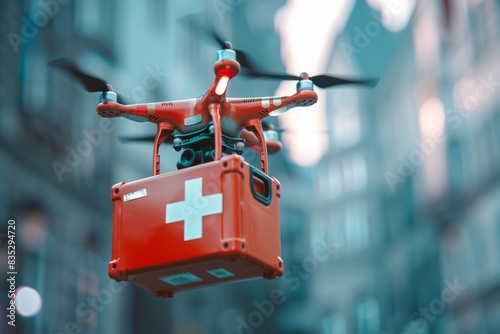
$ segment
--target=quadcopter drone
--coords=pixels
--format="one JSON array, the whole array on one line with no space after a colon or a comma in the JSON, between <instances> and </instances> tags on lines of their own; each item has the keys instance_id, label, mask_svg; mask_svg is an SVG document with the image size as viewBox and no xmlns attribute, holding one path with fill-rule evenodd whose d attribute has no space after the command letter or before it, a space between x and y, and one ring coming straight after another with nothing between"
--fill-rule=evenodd
<instances>
[{"instance_id":1,"label":"quadcopter drone","mask_svg":"<svg viewBox=\"0 0 500 334\"><path fill-rule=\"evenodd\" d=\"M197 98L151 103L128 104L103 80L84 73L70 60L63 58L52 62L80 80L88 91L101 92L96 111L102 118L123 117L136 121L148 121L157 124L156 134L153 139L153 177L115 184L110 190L113 203L113 234L108 276L117 281L131 281L160 297L172 297L178 292L201 287L260 277L270 279L281 276L284 272L280 241L279 200L281 193L279 181L268 175L268 153L275 153L281 148L276 129L264 121L269 116L277 116L295 107L304 107L314 105L319 100L313 86L323 88L345 84L375 85L378 80L350 80L327 75L309 76L306 72L296 76L285 74L267 73L258 68L243 51L234 49L230 43L223 40L213 32L202 29L216 40L220 47L213 67L215 79L204 94ZM226 98L229 82L240 73L253 77L287 80L297 80L296 92L289 96ZM160 174L160 159L159 148L162 143L171 143L174 149L182 152L177 164L178 171ZM239 157L246 146L260 153L260 170Z\"/></svg>"},{"instance_id":2,"label":"quadcopter drone","mask_svg":"<svg viewBox=\"0 0 500 334\"><path fill-rule=\"evenodd\" d=\"M235 154L242 155L244 147L249 147L260 153L260 166L263 173L268 174L267 158L269 153L275 153L281 149L277 134L272 125L261 122L268 116L277 116L295 107L311 106L317 102L318 97L314 89L314 85L323 88L346 84L359 84L373 86L377 85L378 79L358 80L346 79L326 75L310 76L305 72L297 76L286 74L266 73L256 68L243 51L233 49L231 43L223 40L214 31L210 32L205 29L217 42L221 48L217 54L217 60L214 65L215 79L206 92L197 98L183 100L136 104L128 104L114 92L112 86L103 80L84 73L76 65L66 58L57 59L51 63L63 69L80 80L89 92L102 92L96 110L99 115L106 118L123 117L136 121L149 121L157 124L157 131L154 138L153 157L153 175L160 174L160 161L159 146L165 142L170 142L176 151L183 151L176 167L180 169L220 159L222 155ZM256 97L244 98L227 98L226 93L229 83L241 71L245 76L285 80L298 80L295 93L289 96Z\"/></svg>"}]
</instances>

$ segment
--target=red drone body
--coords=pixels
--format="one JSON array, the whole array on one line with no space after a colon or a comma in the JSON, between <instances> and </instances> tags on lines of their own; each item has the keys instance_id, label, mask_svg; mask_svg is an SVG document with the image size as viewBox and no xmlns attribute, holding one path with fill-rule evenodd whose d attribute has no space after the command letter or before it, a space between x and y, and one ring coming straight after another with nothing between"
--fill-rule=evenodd
<instances>
[{"instance_id":1,"label":"red drone body","mask_svg":"<svg viewBox=\"0 0 500 334\"><path fill-rule=\"evenodd\" d=\"M214 65L215 79L205 94L198 98L183 100L141 104L124 105L116 102L107 91L102 94L102 101L97 107L97 113L103 117L114 117L126 115L139 116L157 124L157 134L154 142L153 163L153 175L159 174L160 158L158 151L159 147L175 130L181 134L187 134L199 131L212 122L214 139L214 160L221 160L223 135L233 138L239 137L245 140L246 146L256 146L261 156L261 170L267 174L267 146L262 127L261 120L266 117L280 114L296 106L310 106L317 102L317 95L312 88L312 83L306 85L307 75L303 74L304 78L301 82L296 93L290 96L282 96L251 98L226 98L226 92L229 81L239 73L240 65L236 59L236 53L230 49L225 49L218 52L218 60Z\"/></svg>"}]
</instances>

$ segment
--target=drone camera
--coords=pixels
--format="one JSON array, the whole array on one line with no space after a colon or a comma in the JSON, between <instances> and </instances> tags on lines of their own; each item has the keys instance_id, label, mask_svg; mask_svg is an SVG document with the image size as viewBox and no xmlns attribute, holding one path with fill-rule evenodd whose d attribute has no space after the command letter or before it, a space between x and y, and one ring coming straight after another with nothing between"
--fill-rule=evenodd
<instances>
[{"instance_id":1,"label":"drone camera","mask_svg":"<svg viewBox=\"0 0 500 334\"><path fill-rule=\"evenodd\" d=\"M215 150L211 149L206 151L200 150L194 150L190 148L186 148L181 155L180 159L177 163L178 170L205 163L215 161Z\"/></svg>"},{"instance_id":2,"label":"drone camera","mask_svg":"<svg viewBox=\"0 0 500 334\"><path fill-rule=\"evenodd\" d=\"M201 151L194 151L194 150L190 148L186 148L181 155L180 159L177 163L177 168L180 169L186 168L195 165L196 165L203 161Z\"/></svg>"},{"instance_id":3,"label":"drone camera","mask_svg":"<svg viewBox=\"0 0 500 334\"><path fill-rule=\"evenodd\" d=\"M205 152L204 157L204 161L206 162L210 162L215 160L215 150L212 149L212 150Z\"/></svg>"}]
</instances>

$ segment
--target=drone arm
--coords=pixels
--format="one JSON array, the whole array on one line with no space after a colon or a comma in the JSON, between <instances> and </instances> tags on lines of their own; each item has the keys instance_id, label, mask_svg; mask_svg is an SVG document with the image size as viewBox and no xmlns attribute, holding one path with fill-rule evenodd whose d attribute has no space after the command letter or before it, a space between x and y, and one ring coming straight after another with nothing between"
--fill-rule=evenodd
<instances>
[{"instance_id":1,"label":"drone arm","mask_svg":"<svg viewBox=\"0 0 500 334\"><path fill-rule=\"evenodd\" d=\"M183 100L162 102L125 105L116 102L106 101L99 104L96 109L98 114L103 117L113 117L122 116L136 121L141 118L155 123L166 122L174 124L178 130L183 128L185 124L197 116L197 113L195 109L196 103L196 99Z\"/></svg>"},{"instance_id":2,"label":"drone arm","mask_svg":"<svg viewBox=\"0 0 500 334\"><path fill-rule=\"evenodd\" d=\"M175 129L174 125L170 123L166 122L160 122L157 127L157 131L154 143L153 154L153 175L160 175L160 160L159 147L171 134Z\"/></svg>"},{"instance_id":3,"label":"drone arm","mask_svg":"<svg viewBox=\"0 0 500 334\"><path fill-rule=\"evenodd\" d=\"M291 96L279 96L256 98L244 98L228 99L228 102L231 106L231 110L235 114L238 119L245 121L252 118L262 119L268 116L277 116L282 114L292 108L300 106L309 106L317 102L317 95L314 91L308 90L302 90Z\"/></svg>"},{"instance_id":4,"label":"drone arm","mask_svg":"<svg viewBox=\"0 0 500 334\"><path fill-rule=\"evenodd\" d=\"M105 101L98 104L96 108L96 112L101 116L106 118L113 117L117 117L123 114L148 118L150 110L154 107L150 106L155 104L143 104L125 105L110 101Z\"/></svg>"}]
</instances>

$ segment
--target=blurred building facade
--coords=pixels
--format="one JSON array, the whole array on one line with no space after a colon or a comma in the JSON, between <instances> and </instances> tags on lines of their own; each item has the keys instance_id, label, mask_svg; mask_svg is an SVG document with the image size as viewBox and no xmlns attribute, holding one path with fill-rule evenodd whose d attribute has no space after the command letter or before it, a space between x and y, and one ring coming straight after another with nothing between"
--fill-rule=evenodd
<instances>
[{"instance_id":1,"label":"blurred building facade","mask_svg":"<svg viewBox=\"0 0 500 334\"><path fill-rule=\"evenodd\" d=\"M0 50L1 89L0 95L5 102L0 118L0 211L3 217L14 217L18 225L18 283L36 288L44 304L38 316L19 318L14 333L58 333L62 332L105 333L429 333L500 333L500 265L495 256L500 250L500 109L496 82L498 74L499 5L497 1L418 1L407 26L395 32L383 24L379 11L357 0L347 24L332 48L328 73L382 77L378 87L372 91L356 88L338 88L327 93L330 150L317 166L308 170L291 165L284 154L270 158L271 173L281 181L285 194L281 201L282 249L287 271L281 279L270 281L258 280L183 293L170 300L159 299L132 285L114 285L107 275L111 238L111 203L108 192L112 184L150 176L150 146L122 146L117 140L117 135L154 133L154 127L125 120L104 121L93 113L98 96L88 94L67 75L47 66L48 61L62 57L74 58L86 70L110 81L116 89L134 102L187 98L202 94L213 78L212 69L216 49L177 27L177 17L200 11L214 20L235 46L263 58L269 68L281 68L279 42L272 24L273 15L286 1L231 1L227 0L172 2L153 0L145 2L81 0L27 1L3 2L0 14L4 36L14 32ZM276 87L276 83L235 80L229 94L236 96L269 96ZM177 155L162 150L162 172L173 169ZM158 85L146 87L142 81L153 73ZM269 302L277 291L284 295L283 303ZM2 333L13 330L2 323ZM2 300L0 305L4 311L8 301Z\"/></svg>"},{"instance_id":2,"label":"blurred building facade","mask_svg":"<svg viewBox=\"0 0 500 334\"><path fill-rule=\"evenodd\" d=\"M122 146L117 139L118 135L155 133L154 126L121 120L103 120L93 113L99 95L86 93L80 85L65 73L47 63L62 57L72 58L85 72L104 78L113 84L114 89L133 102L189 98L201 95L213 79L212 69L217 49L182 28L177 18L197 12L213 21L231 39L238 39L242 48L259 45L251 39L252 32L244 16L245 6L242 2L223 1L149 2L119 1L51 0L2 3L1 17L3 34L7 42L1 44L1 97L6 102L0 116L1 199L0 210L2 216L14 219L17 225L17 286L29 286L41 295L42 305L40 312L30 317L17 316L16 328L2 322L1 331L7 333L132 333L145 332L190 333L235 332L240 317L245 317L244 304L251 308L256 291L261 291L269 284L263 280L237 285L207 289L181 294L172 300L159 299L139 288L125 283L115 284L107 275L107 264L110 257L112 208L109 193L112 184L150 176L152 147L144 145ZM255 84L234 82L231 93L237 96L270 95L277 83L262 84L255 88ZM162 172L173 171L178 155L162 148ZM278 45L276 35L272 34L260 43ZM9 301L6 297L1 303L4 319ZM273 2L269 11L270 16L282 2ZM247 156L251 163L258 163L258 154ZM274 164L278 166L287 163L278 157ZM280 62L277 49L271 59ZM1 291L8 291L8 285L4 280ZM2 248L3 257L7 258L6 248ZM7 273L7 265L1 267Z\"/></svg>"},{"instance_id":3,"label":"blurred building facade","mask_svg":"<svg viewBox=\"0 0 500 334\"><path fill-rule=\"evenodd\" d=\"M2 100L6 103L2 109L0 125L1 185L1 215L16 220L16 287L27 286L33 288L41 295L42 307L39 313L32 317L24 317L18 312L15 328L2 321L3 333L109 332L126 330L127 325L106 320L120 317L127 305L118 301L124 297L114 294L119 290L109 286L103 270L107 262L106 254L111 235L108 227L111 216L108 203L109 185L112 181L109 163L115 156L110 138L114 125L95 118L93 113L83 112L94 108L93 102L85 99L81 89L70 80L47 66L48 62L63 56L78 57L83 53L102 54L104 59L113 60L112 46L107 43L113 39L113 19L97 21L98 36L90 34L88 28L97 22L87 22L83 10L78 9L83 1L16 1L2 4L3 41L1 50L2 78ZM100 6L98 13L105 17L110 15L114 6L108 3ZM2 298L2 314L5 319L5 312L8 298Z\"/></svg>"},{"instance_id":4,"label":"blurred building facade","mask_svg":"<svg viewBox=\"0 0 500 334\"><path fill-rule=\"evenodd\" d=\"M370 93L342 88L329 94L330 151L316 168L318 196L317 205L311 217L311 247L326 235L335 240L338 251L314 272L308 304L318 316L304 326L309 330L331 333L497 333L500 327L500 266L496 258L500 243L500 185L499 181L500 161L500 101L495 93L498 83L499 2L495 1L416 2L408 27L395 32L389 26L401 8L381 8L384 16L363 2L357 2L348 23L332 49L331 73L350 68L364 75L380 73L380 84Z\"/></svg>"}]
</instances>

